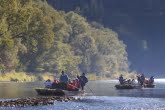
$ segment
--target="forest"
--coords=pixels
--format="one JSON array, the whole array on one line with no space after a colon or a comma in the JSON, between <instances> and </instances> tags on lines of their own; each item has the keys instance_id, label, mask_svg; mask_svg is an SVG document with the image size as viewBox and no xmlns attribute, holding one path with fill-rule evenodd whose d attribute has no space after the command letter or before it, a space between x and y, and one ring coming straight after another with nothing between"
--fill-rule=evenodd
<instances>
[{"instance_id":1,"label":"forest","mask_svg":"<svg viewBox=\"0 0 165 110\"><path fill-rule=\"evenodd\" d=\"M128 56L126 50L126 45L118 38L118 34L112 30L96 22L88 21L81 15L75 11L66 12L55 9L48 4L46 0L40 1L42 0L0 0L0 67L1 73L8 73L13 71L18 72L23 72L36 74L43 73L54 73L58 75L63 70L71 76L75 76L78 74L83 72L98 75L96 76L102 75L106 77L114 77L122 73L126 74L130 71L129 68Z\"/></svg>"}]
</instances>

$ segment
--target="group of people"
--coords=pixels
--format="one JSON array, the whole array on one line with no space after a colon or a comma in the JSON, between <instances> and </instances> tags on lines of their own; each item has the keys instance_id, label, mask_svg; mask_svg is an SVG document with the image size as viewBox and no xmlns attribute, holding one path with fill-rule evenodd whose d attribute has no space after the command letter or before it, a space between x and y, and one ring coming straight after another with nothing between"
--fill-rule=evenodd
<instances>
[{"instance_id":1,"label":"group of people","mask_svg":"<svg viewBox=\"0 0 165 110\"><path fill-rule=\"evenodd\" d=\"M139 75L141 74L137 75L137 78L138 84L142 85L147 84L153 84L154 82L154 77L152 75L149 79L145 78L144 74Z\"/></svg>"},{"instance_id":2,"label":"group of people","mask_svg":"<svg viewBox=\"0 0 165 110\"><path fill-rule=\"evenodd\" d=\"M119 78L119 81L121 85L126 84L135 84L135 79L130 80L132 79L130 79L126 80L128 79L124 79L123 75L121 74Z\"/></svg>"},{"instance_id":3,"label":"group of people","mask_svg":"<svg viewBox=\"0 0 165 110\"><path fill-rule=\"evenodd\" d=\"M81 73L83 74L80 76L77 75L77 78L73 80L70 80L67 74L63 71L62 70L61 75L59 80L55 79L54 80L53 84L50 79L46 80L45 83L45 88L53 88L66 90L75 91L79 90L81 87L81 90L84 90L84 87L88 81L87 76L86 78L85 73Z\"/></svg>"},{"instance_id":4,"label":"group of people","mask_svg":"<svg viewBox=\"0 0 165 110\"><path fill-rule=\"evenodd\" d=\"M144 74L139 75L141 74L137 75L137 80L138 84L142 85L147 84L148 84L152 85L154 82L154 77L152 76L151 75L150 79L145 78ZM122 73L119 78L119 81L121 85L126 84L135 84L135 79L127 79L129 80L124 79Z\"/></svg>"}]
</instances>

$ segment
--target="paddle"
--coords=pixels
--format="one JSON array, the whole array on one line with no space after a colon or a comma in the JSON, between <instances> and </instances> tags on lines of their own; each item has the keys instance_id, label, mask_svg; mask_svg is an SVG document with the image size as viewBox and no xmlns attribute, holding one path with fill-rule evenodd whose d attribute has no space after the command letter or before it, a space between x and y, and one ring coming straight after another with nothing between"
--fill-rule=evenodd
<instances>
[{"instance_id":1,"label":"paddle","mask_svg":"<svg viewBox=\"0 0 165 110\"><path fill-rule=\"evenodd\" d=\"M87 85L86 86L90 91L94 96L94 93L91 88ZM73 87L75 87L76 89L80 89L79 88L73 85L69 84L70 85ZM85 84L85 83L80 77L79 80Z\"/></svg>"},{"instance_id":2,"label":"paddle","mask_svg":"<svg viewBox=\"0 0 165 110\"><path fill-rule=\"evenodd\" d=\"M86 86L90 91L94 96L94 93L91 88L87 85ZM85 84L86 84L83 80L82 81L80 77L79 80L80 80Z\"/></svg>"}]
</instances>

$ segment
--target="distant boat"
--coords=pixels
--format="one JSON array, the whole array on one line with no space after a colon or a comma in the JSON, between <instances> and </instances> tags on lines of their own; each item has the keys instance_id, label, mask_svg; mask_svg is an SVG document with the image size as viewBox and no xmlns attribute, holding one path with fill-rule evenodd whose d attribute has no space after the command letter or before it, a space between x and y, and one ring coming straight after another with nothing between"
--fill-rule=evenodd
<instances>
[{"instance_id":1,"label":"distant boat","mask_svg":"<svg viewBox=\"0 0 165 110\"><path fill-rule=\"evenodd\" d=\"M120 85L122 84L119 84L115 85L116 89L135 89L148 88L154 88L155 86L155 84L146 84L142 86L140 85L126 84Z\"/></svg>"},{"instance_id":2,"label":"distant boat","mask_svg":"<svg viewBox=\"0 0 165 110\"><path fill-rule=\"evenodd\" d=\"M119 84L114 86L117 88L115 89L134 89L136 87L130 84L122 84L124 85Z\"/></svg>"}]
</instances>

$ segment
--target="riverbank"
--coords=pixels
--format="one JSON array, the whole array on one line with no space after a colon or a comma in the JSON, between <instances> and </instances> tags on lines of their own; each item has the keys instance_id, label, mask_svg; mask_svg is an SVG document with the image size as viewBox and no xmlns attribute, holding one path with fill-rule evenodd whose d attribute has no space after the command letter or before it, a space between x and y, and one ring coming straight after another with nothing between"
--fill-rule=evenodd
<instances>
[{"instance_id":1,"label":"riverbank","mask_svg":"<svg viewBox=\"0 0 165 110\"><path fill-rule=\"evenodd\" d=\"M40 81L44 81L48 79L52 80L53 81L55 77L55 75L51 73L44 73L36 74L32 73L20 72L11 72L9 73L4 73L2 74L1 72L0 77L0 82L29 82ZM88 74L86 75L89 80L94 80L92 81L99 80L110 80L119 79L117 78L121 75L119 74L115 74L110 76L112 77L103 75L98 76L95 74ZM124 77L127 78L135 78L135 74L131 73L123 73ZM58 75L56 77L58 80L60 76ZM71 77L71 79L77 78L75 77Z\"/></svg>"},{"instance_id":2,"label":"riverbank","mask_svg":"<svg viewBox=\"0 0 165 110\"><path fill-rule=\"evenodd\" d=\"M12 82L22 81L20 82L24 81L35 81L36 80L36 76L32 75L33 74L29 74L22 72L17 73L19 72L11 72L9 73L1 73L0 76L0 81L7 82L11 81Z\"/></svg>"},{"instance_id":3,"label":"riverbank","mask_svg":"<svg viewBox=\"0 0 165 110\"><path fill-rule=\"evenodd\" d=\"M26 73L24 72L12 72L8 73L1 73L0 76L0 82L28 82L41 81L45 80L50 79L53 81L54 79L54 75L52 74L47 73L41 74Z\"/></svg>"}]
</instances>

